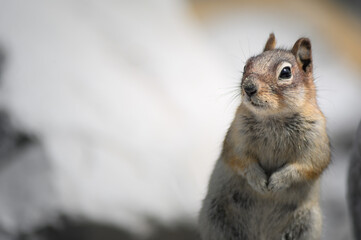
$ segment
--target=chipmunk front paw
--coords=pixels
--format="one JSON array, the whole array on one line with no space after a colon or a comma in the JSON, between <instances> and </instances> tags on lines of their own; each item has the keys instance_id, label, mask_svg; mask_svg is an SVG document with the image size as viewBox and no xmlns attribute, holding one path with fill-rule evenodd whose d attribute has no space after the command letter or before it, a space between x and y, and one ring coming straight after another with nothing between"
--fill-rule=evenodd
<instances>
[{"instance_id":1,"label":"chipmunk front paw","mask_svg":"<svg viewBox=\"0 0 361 240\"><path fill-rule=\"evenodd\" d=\"M245 178L247 179L248 183L253 189L262 194L268 192L267 185L267 177L263 170L258 164L253 164L255 165L250 166L248 170L244 173Z\"/></svg>"},{"instance_id":2,"label":"chipmunk front paw","mask_svg":"<svg viewBox=\"0 0 361 240\"><path fill-rule=\"evenodd\" d=\"M291 181L290 180L287 176L284 171L278 171L274 173L273 173L270 178L269 181L268 186L267 186L269 191L274 192L276 192L284 190L290 186L291 185Z\"/></svg>"}]
</instances>

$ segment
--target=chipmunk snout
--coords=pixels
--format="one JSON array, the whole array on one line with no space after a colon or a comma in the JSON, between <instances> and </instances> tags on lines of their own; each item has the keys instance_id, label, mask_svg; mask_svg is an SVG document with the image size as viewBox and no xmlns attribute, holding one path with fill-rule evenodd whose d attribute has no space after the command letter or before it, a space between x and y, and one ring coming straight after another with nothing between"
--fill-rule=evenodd
<instances>
[{"instance_id":1,"label":"chipmunk snout","mask_svg":"<svg viewBox=\"0 0 361 240\"><path fill-rule=\"evenodd\" d=\"M257 93L258 88L257 87L254 83L250 82L246 84L243 87L246 94L250 97L254 95L256 93Z\"/></svg>"}]
</instances>

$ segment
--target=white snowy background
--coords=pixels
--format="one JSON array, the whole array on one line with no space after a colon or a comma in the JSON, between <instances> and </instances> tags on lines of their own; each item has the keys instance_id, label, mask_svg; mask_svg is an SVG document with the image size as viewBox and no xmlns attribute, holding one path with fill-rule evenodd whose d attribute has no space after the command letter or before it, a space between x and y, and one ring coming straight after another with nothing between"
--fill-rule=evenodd
<instances>
[{"instance_id":1,"label":"white snowy background","mask_svg":"<svg viewBox=\"0 0 361 240\"><path fill-rule=\"evenodd\" d=\"M325 219L324 238L330 240L350 239L350 228L346 208L345 194L348 147L342 148L342 141L350 141L361 118L361 76L327 42L312 24L291 18L292 13L276 14L245 9L236 9L230 13L203 24L199 23L189 11L188 2L179 0L165 1L156 0L148 1L90 1L0 0L0 45L5 54L5 63L1 75L0 106L8 112L14 126L37 137L39 144L12 155L0 169L0 236L27 232L55 221L59 214L113 224L140 235L147 235L152 229L149 218L167 226L182 221L195 225L199 208L206 189L209 175L220 151L222 140L239 101L233 98L239 84L244 63L247 58L260 52L270 32L274 32L278 41L278 46L289 47L301 36L311 37L320 106L327 117L330 136L335 139L334 162L324 176L322 194Z\"/></svg>"}]
</instances>

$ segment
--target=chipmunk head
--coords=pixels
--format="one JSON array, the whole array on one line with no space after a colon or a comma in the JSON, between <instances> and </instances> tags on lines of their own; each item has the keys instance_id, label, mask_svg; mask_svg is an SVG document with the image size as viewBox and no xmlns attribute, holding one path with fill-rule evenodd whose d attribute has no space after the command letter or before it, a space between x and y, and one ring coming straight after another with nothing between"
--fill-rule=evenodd
<instances>
[{"instance_id":1,"label":"chipmunk head","mask_svg":"<svg viewBox=\"0 0 361 240\"><path fill-rule=\"evenodd\" d=\"M283 112L296 111L299 107L303 106L306 102L315 101L315 89L313 81L312 59L311 44L309 38L300 38L296 42L291 50L275 49L276 41L273 32L269 38L262 53L249 59L244 66L244 71L241 86L242 103L253 112L268 114L278 114Z\"/></svg>"}]
</instances>

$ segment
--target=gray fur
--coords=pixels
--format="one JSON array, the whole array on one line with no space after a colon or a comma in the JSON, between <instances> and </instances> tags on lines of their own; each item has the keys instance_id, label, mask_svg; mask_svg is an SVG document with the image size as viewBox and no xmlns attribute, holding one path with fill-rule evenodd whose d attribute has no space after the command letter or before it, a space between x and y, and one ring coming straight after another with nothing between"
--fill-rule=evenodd
<instances>
[{"instance_id":1,"label":"gray fur","mask_svg":"<svg viewBox=\"0 0 361 240\"><path fill-rule=\"evenodd\" d=\"M239 173L226 164L223 158L224 154L218 159L209 184L209 189L200 213L200 227L203 240L231 240L235 239L250 240L320 240L322 222L319 204L319 179L302 181L288 162L293 159L306 159L314 147L316 142L320 137L320 122L307 120L298 114L291 114L290 116L280 119L257 120L256 118L242 116L234 121L226 137L226 143L233 137L244 140L236 147L239 154L246 149L255 149L260 163L251 165L245 173ZM325 156L329 154L329 146L327 141L323 145L318 143L318 148L325 148ZM238 132L233 129L247 129ZM314 156L313 159L324 156Z\"/></svg>"},{"instance_id":2,"label":"gray fur","mask_svg":"<svg viewBox=\"0 0 361 240\"><path fill-rule=\"evenodd\" d=\"M257 56L250 58L246 64L241 86L242 102L237 111L236 116L229 129L225 139L221 155L217 162L210 179L208 191L201 210L199 220L200 233L203 240L320 240L322 220L319 204L319 177L330 162L330 149L328 137L326 131L326 120L317 105L315 88L312 75L311 54L311 47L308 39L302 38L298 40L292 50L295 54L299 54L299 46L303 47L309 56L307 66L303 68L304 62L297 58L289 51L277 49L273 50L275 38L272 34L265 47L266 51ZM292 77L279 79L279 73L285 66L292 68ZM248 84L254 85L257 90L250 95L247 89Z\"/></svg>"},{"instance_id":3,"label":"gray fur","mask_svg":"<svg viewBox=\"0 0 361 240\"><path fill-rule=\"evenodd\" d=\"M288 240L319 239L320 235L321 215L319 206L315 205L311 208L307 207L307 202L316 200L319 186L318 182L311 187L300 186L295 189L286 190L286 194L282 194L265 197L255 191L250 187L245 179L228 168L220 158L210 179L209 190L207 196L204 201L200 214L200 227L203 240Z\"/></svg>"},{"instance_id":4,"label":"gray fur","mask_svg":"<svg viewBox=\"0 0 361 240\"><path fill-rule=\"evenodd\" d=\"M262 167L266 172L266 173L271 172L283 165L290 156L298 157L296 156L302 152L306 152L309 147L314 145L313 141L317 139L315 124L315 122L307 122L298 112L284 118L269 118L261 120L258 120L256 116L247 116L245 115L241 116L242 120L238 124L243 124L238 128L242 129L240 133L245 138L245 142L250 145L258 146L257 150L266 153L262 155L267 156L267 159L260 159Z\"/></svg>"}]
</instances>

